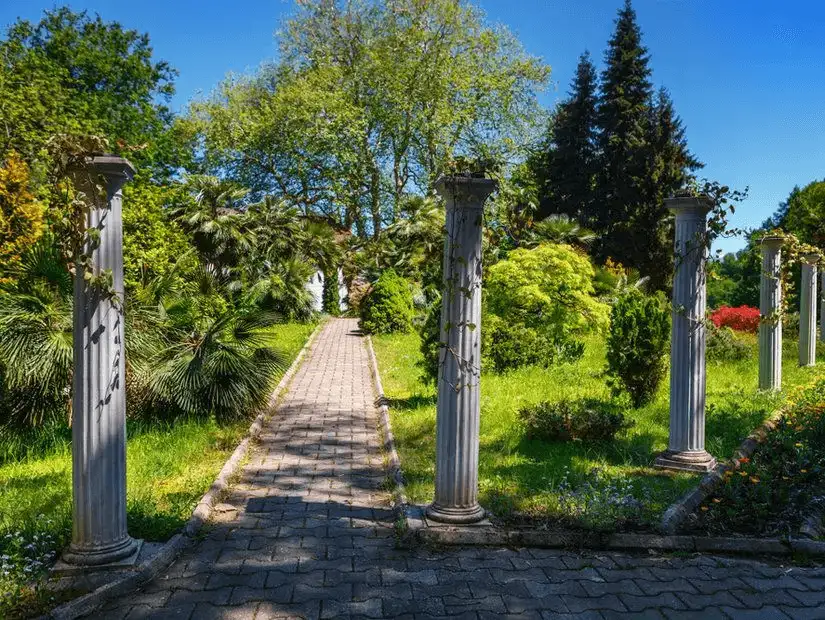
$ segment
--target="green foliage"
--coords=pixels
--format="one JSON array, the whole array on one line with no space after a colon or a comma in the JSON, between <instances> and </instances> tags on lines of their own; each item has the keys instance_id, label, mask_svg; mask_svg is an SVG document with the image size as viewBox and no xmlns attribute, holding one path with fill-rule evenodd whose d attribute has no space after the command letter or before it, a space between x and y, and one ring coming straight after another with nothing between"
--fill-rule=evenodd
<instances>
[{"instance_id":1,"label":"green foliage","mask_svg":"<svg viewBox=\"0 0 825 620\"><path fill-rule=\"evenodd\" d=\"M546 367L554 363L579 359L584 354L584 343L569 337L552 339L537 330L520 323L509 323L497 316L488 314L482 320L482 369L498 372L534 365Z\"/></svg>"},{"instance_id":2,"label":"green foliage","mask_svg":"<svg viewBox=\"0 0 825 620\"><path fill-rule=\"evenodd\" d=\"M530 160L539 182L540 213L563 213L594 230L599 238L593 250L602 262L610 257L627 267L639 270L653 290L667 290L672 272L672 223L663 201L689 182L692 172L703 166L688 150L684 127L665 88L655 94L650 79L650 61L630 0L626 0L616 19L614 32L608 44L598 92L595 68L586 54L581 57L569 97L558 108L551 122L547 137L538 154Z\"/></svg>"},{"instance_id":3,"label":"green foliage","mask_svg":"<svg viewBox=\"0 0 825 620\"><path fill-rule=\"evenodd\" d=\"M708 359L722 361L734 361L748 359L753 357L753 349L729 327L724 327L718 328L709 320L706 324L706 354Z\"/></svg>"},{"instance_id":4,"label":"green foliage","mask_svg":"<svg viewBox=\"0 0 825 620\"><path fill-rule=\"evenodd\" d=\"M615 302L611 314L611 325L607 340L607 371L613 393L628 393L635 408L648 403L654 396L667 371L666 364L670 331L669 315L661 298L645 295L637 291L630 291Z\"/></svg>"},{"instance_id":5,"label":"green foliage","mask_svg":"<svg viewBox=\"0 0 825 620\"><path fill-rule=\"evenodd\" d=\"M324 274L322 302L322 307L324 312L332 316L338 316L340 313L340 298L338 286L338 275L336 271L332 271Z\"/></svg>"},{"instance_id":6,"label":"green foliage","mask_svg":"<svg viewBox=\"0 0 825 620\"><path fill-rule=\"evenodd\" d=\"M747 247L734 253L727 253L719 259L709 261L708 268L707 295L709 308L717 308L724 305L735 307L744 305L759 307L759 289L762 270L761 265L761 251L757 231L753 231L748 236Z\"/></svg>"},{"instance_id":7,"label":"green foliage","mask_svg":"<svg viewBox=\"0 0 825 620\"><path fill-rule=\"evenodd\" d=\"M201 417L213 416L221 422L249 417L265 405L274 385L274 378L283 365L283 358L273 346L274 342L266 330L277 322L277 316L260 309L247 299L221 310L210 312L193 295L167 300L163 309L168 319L167 344L149 359L146 381L152 392L153 403L164 409L170 404L181 413Z\"/></svg>"},{"instance_id":8,"label":"green foliage","mask_svg":"<svg viewBox=\"0 0 825 620\"><path fill-rule=\"evenodd\" d=\"M528 438L546 441L567 441L571 440L600 441L612 440L619 432L632 426L632 422L626 419L623 408L614 402L595 399L582 399L575 401L566 401L556 402L544 401L519 409L518 415Z\"/></svg>"},{"instance_id":9,"label":"green foliage","mask_svg":"<svg viewBox=\"0 0 825 620\"><path fill-rule=\"evenodd\" d=\"M413 324L413 299L409 284L393 270L389 269L383 272L364 301L361 305L360 328L368 333L383 333L406 332L411 331Z\"/></svg>"},{"instance_id":10,"label":"green foliage","mask_svg":"<svg viewBox=\"0 0 825 620\"><path fill-rule=\"evenodd\" d=\"M588 53L583 53L580 59L568 98L556 109L542 153L534 163L536 174L539 179L541 197L540 212L544 215L554 213L567 215L581 222L588 222L592 216L595 177L597 168L597 106L598 102L596 70Z\"/></svg>"},{"instance_id":11,"label":"green foliage","mask_svg":"<svg viewBox=\"0 0 825 620\"><path fill-rule=\"evenodd\" d=\"M599 107L598 168L595 228L602 236L602 244L598 251L602 259L612 257L627 266L638 268L643 275L650 277L652 290L662 290L668 286L672 268L672 231L664 200L687 182L691 171L703 166L688 150L684 130L666 90L662 89L654 100L648 57L630 0L626 1L618 16L614 33L605 56L605 69L602 75Z\"/></svg>"},{"instance_id":12,"label":"green foliage","mask_svg":"<svg viewBox=\"0 0 825 620\"><path fill-rule=\"evenodd\" d=\"M796 235L801 242L820 247L825 246L825 206L825 181L815 181L810 183L803 188L795 187L787 199L780 207L773 219L772 226Z\"/></svg>"},{"instance_id":13,"label":"green foliage","mask_svg":"<svg viewBox=\"0 0 825 620\"><path fill-rule=\"evenodd\" d=\"M488 311L510 323L519 323L540 333L552 340L566 340L573 335L607 328L608 306L596 300L592 283L594 272L589 260L583 253L569 246L558 244L544 244L530 250L519 248L510 253L508 258L490 267L486 279L486 302Z\"/></svg>"},{"instance_id":14,"label":"green foliage","mask_svg":"<svg viewBox=\"0 0 825 620\"><path fill-rule=\"evenodd\" d=\"M0 411L0 428L39 426L45 422L67 419L69 408L69 386L72 368L72 279L52 238L48 235L43 237L23 255L20 266L11 282L0 288Z\"/></svg>"},{"instance_id":15,"label":"green foliage","mask_svg":"<svg viewBox=\"0 0 825 620\"><path fill-rule=\"evenodd\" d=\"M28 161L33 161L51 135L58 133L94 133L106 136L112 143L130 151L129 155L142 170L167 175L185 160L185 144L180 143L172 127L172 113L166 104L174 92L172 81L177 73L165 62L153 61L148 35L125 29L119 24L104 22L99 16L91 17L85 12L77 13L64 7L46 11L38 24L20 20L11 25L0 43L0 116L3 125L15 129L2 135L2 150L14 149Z\"/></svg>"},{"instance_id":16,"label":"green foliage","mask_svg":"<svg viewBox=\"0 0 825 620\"><path fill-rule=\"evenodd\" d=\"M178 222L172 220L169 207L181 199L183 189L177 185L158 185L146 180L142 174L135 181L126 184L123 189L123 238L124 280L127 290L133 289L142 282L148 282L154 278L166 276L175 270L178 262L184 260L192 248Z\"/></svg>"},{"instance_id":17,"label":"green foliage","mask_svg":"<svg viewBox=\"0 0 825 620\"><path fill-rule=\"evenodd\" d=\"M482 12L464 0L437 0L421 2L367 0L355 3L301 3L293 18L285 23L280 40L280 64L266 65L252 78L231 77L206 101L193 104L189 124L204 143L205 165L226 171L254 191L265 191L298 206L306 213L324 214L344 229L355 229L360 238L377 237L384 227L401 219L407 194L426 193L454 157L488 155L501 160L513 160L535 130L541 113L536 97L548 78L548 67L527 53L506 29L486 25Z\"/></svg>"}]
</instances>

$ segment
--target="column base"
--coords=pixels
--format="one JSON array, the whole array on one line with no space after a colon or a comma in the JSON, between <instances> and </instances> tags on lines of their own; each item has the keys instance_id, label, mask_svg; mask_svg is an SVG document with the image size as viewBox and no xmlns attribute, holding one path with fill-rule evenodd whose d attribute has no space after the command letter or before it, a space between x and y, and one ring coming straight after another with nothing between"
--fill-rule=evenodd
<instances>
[{"instance_id":1,"label":"column base","mask_svg":"<svg viewBox=\"0 0 825 620\"><path fill-rule=\"evenodd\" d=\"M105 565L111 565L126 566L136 561L143 540L137 540L127 536L124 540L106 547L83 546L72 543L62 556L61 560L67 564L88 567L95 567Z\"/></svg>"},{"instance_id":2,"label":"column base","mask_svg":"<svg viewBox=\"0 0 825 620\"><path fill-rule=\"evenodd\" d=\"M426 516L434 521L451 524L466 524L479 522L486 517L486 512L477 502L475 505L467 507L448 507L442 506L434 502L426 508Z\"/></svg>"},{"instance_id":3,"label":"column base","mask_svg":"<svg viewBox=\"0 0 825 620\"><path fill-rule=\"evenodd\" d=\"M716 466L716 459L705 450L697 451L682 451L678 452L668 450L659 455L654 462L654 467L661 469L705 473L713 470Z\"/></svg>"}]
</instances>

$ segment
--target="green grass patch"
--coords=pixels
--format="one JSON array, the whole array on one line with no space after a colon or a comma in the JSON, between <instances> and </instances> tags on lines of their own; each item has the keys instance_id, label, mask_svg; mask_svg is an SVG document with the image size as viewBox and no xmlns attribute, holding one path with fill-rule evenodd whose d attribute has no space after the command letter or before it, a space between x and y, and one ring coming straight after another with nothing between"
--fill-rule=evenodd
<instances>
[{"instance_id":1,"label":"green grass patch","mask_svg":"<svg viewBox=\"0 0 825 620\"><path fill-rule=\"evenodd\" d=\"M479 486L481 503L502 519L546 519L597 528L613 528L627 513L634 513L638 525L646 526L658 519L664 509L698 481L696 475L667 473L651 468L656 454L667 447L669 410L669 379L665 380L651 404L628 412L635 425L610 442L549 442L527 439L517 414L518 408L540 402L611 397L603 375L605 364L605 343L600 337L589 337L582 360L547 368L529 367L499 375L485 373L482 378L481 401ZM373 340L384 387L390 406L393 427L411 502L424 503L432 501L435 457L435 388L421 382L419 342L418 334L375 336ZM748 342L753 350L751 358L734 362L708 361L706 448L717 457L729 457L744 437L780 405L784 396L757 393L758 367L753 336ZM817 370L797 367L795 355L789 346L782 373L786 388L811 381Z\"/></svg>"},{"instance_id":2,"label":"green grass patch","mask_svg":"<svg viewBox=\"0 0 825 620\"><path fill-rule=\"evenodd\" d=\"M31 587L70 539L71 521L71 455L70 434L50 429L49 450L29 451L26 458L0 465L0 617L23 617L41 612L49 606L48 594L43 588ZM185 524L197 502L210 485L249 427L249 420L241 420L219 426L215 421L187 419L168 423L149 423L130 420L127 424L127 502L129 531L132 536L152 541L165 541ZM272 328L273 338L289 362L295 358L315 325L285 324ZM4 438L9 444L14 438Z\"/></svg>"}]
</instances>

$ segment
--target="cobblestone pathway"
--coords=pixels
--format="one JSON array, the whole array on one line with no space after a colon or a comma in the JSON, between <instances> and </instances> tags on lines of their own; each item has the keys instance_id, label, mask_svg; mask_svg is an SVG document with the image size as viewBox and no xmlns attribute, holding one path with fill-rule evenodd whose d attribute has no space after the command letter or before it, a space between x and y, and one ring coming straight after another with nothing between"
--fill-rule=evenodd
<instances>
[{"instance_id":1,"label":"cobblestone pathway","mask_svg":"<svg viewBox=\"0 0 825 620\"><path fill-rule=\"evenodd\" d=\"M396 550L392 520L384 490L384 465L376 430L378 423L366 350L354 320L331 320L320 334L280 408L264 432L262 440L228 502L238 507L231 521L212 525L205 539L181 557L166 573L129 597L116 601L98 613L98 618L334 618L352 616L376 618L487 617L548 618L825 618L825 568L783 568L754 561L702 556L682 558L518 549Z\"/></svg>"}]
</instances>

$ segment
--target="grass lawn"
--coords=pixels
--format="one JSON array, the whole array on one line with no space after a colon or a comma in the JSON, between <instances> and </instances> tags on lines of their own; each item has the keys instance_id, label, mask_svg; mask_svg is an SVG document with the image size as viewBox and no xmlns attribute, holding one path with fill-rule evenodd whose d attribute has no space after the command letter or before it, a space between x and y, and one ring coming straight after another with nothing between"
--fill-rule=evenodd
<instances>
[{"instance_id":1,"label":"grass lawn","mask_svg":"<svg viewBox=\"0 0 825 620\"><path fill-rule=\"evenodd\" d=\"M211 484L226 460L249 427L249 419L221 426L210 420L186 420L168 424L128 423L127 468L128 520L130 535L152 541L165 541L187 521L198 500ZM0 466L0 556L9 556L9 560L0 557L0 617L31 614L47 604L43 592L26 587L27 577L43 572L39 561L46 565L69 540L71 524L71 463L70 436L67 432L54 439L50 451ZM278 346L290 362L294 359L315 325L286 324L277 326L272 330Z\"/></svg>"},{"instance_id":2,"label":"grass lawn","mask_svg":"<svg viewBox=\"0 0 825 620\"><path fill-rule=\"evenodd\" d=\"M669 378L664 381L653 403L629 413L635 425L612 442L600 443L571 442L553 443L526 439L517 415L518 408L544 400L557 401L587 397L610 397L602 372L605 365L605 343L600 337L589 337L582 360L549 368L529 367L500 375L486 374L482 376L479 486L481 503L500 518L562 519L576 524L600 528L612 528L626 506L636 506L634 519L644 524L658 519L662 511L698 480L696 475L663 473L650 467L656 453L667 448ZM421 358L417 333L372 337L384 388L390 403L392 424L411 502L426 503L432 500L435 456L435 388L422 383L416 362ZM783 395L757 394L757 363L754 337L750 337L753 354L750 359L734 362L708 361L706 448L717 457L729 457L742 439L782 402ZM822 370L797 367L795 343L787 343L782 381L786 387L811 382Z\"/></svg>"}]
</instances>

